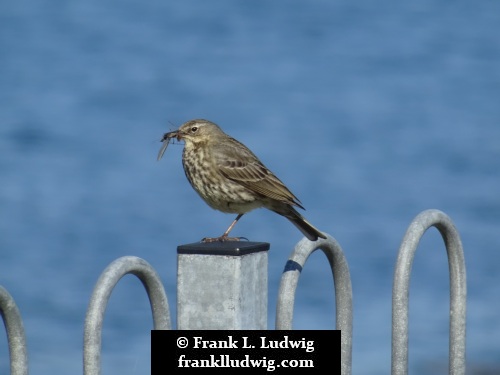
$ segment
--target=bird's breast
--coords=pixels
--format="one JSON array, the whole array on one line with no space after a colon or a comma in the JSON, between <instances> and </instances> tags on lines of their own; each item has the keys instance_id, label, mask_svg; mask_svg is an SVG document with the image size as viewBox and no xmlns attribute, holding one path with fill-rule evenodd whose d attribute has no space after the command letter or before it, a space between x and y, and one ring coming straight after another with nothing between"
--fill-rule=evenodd
<instances>
[{"instance_id":1,"label":"bird's breast","mask_svg":"<svg viewBox=\"0 0 500 375\"><path fill-rule=\"evenodd\" d=\"M188 180L194 189L208 205L217 210L228 213L244 213L262 206L255 193L244 187L238 183L224 177L212 156L207 148L199 147L185 147L182 160L185 173Z\"/></svg>"}]
</instances>

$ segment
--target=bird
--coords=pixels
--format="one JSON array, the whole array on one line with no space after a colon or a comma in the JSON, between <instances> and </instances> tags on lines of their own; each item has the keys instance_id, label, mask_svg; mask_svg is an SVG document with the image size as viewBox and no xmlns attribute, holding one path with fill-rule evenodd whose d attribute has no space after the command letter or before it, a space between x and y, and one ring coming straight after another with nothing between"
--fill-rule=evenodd
<instances>
[{"instance_id":1,"label":"bird","mask_svg":"<svg viewBox=\"0 0 500 375\"><path fill-rule=\"evenodd\" d=\"M183 169L188 180L192 187L207 204L214 209L226 213L238 214L236 218L221 236L212 238L206 237L200 241L204 242L227 241L238 241L240 237L229 237L229 233L245 213L257 208L266 208L286 218L293 224L311 241L315 241L326 236L305 219L294 207L304 208L299 200L259 159L251 150L242 143L226 134L216 123L203 119L196 119L185 122L176 130L165 133L161 139L163 144L158 154L157 161L162 158L171 140L184 141L184 146L182 156Z\"/></svg>"}]
</instances>

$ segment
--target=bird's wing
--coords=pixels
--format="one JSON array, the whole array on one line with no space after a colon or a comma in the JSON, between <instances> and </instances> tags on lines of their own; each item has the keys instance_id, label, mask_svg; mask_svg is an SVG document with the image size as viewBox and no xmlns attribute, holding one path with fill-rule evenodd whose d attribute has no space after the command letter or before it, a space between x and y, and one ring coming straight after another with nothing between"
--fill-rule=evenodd
<instances>
[{"instance_id":1,"label":"bird's wing","mask_svg":"<svg viewBox=\"0 0 500 375\"><path fill-rule=\"evenodd\" d=\"M259 194L276 200L303 208L299 200L272 172L268 170L248 148L240 143L240 147L235 148L230 146L224 147L219 149L219 153L214 156L218 167L222 174L227 178L238 183L247 188Z\"/></svg>"}]
</instances>

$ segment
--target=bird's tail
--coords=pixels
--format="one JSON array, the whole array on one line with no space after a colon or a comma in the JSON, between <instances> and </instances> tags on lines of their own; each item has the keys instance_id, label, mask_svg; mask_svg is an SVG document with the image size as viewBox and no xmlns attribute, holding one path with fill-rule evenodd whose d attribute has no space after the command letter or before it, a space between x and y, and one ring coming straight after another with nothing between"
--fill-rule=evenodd
<instances>
[{"instance_id":1,"label":"bird's tail","mask_svg":"<svg viewBox=\"0 0 500 375\"><path fill-rule=\"evenodd\" d=\"M311 241L315 241L319 238L326 239L326 236L305 219L302 215L289 205L286 205L286 209L272 210L285 217L293 224Z\"/></svg>"}]
</instances>

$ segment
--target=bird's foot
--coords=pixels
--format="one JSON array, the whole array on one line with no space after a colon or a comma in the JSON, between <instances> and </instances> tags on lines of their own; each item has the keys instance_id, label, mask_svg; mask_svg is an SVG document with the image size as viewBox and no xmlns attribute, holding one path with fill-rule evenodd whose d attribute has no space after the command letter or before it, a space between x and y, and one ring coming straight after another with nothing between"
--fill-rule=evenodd
<instances>
[{"instance_id":1,"label":"bird's foot","mask_svg":"<svg viewBox=\"0 0 500 375\"><path fill-rule=\"evenodd\" d=\"M244 237L228 237L228 235L223 235L219 237L213 238L206 237L201 240L201 242L207 243L216 242L238 241L239 241L243 239L248 241L248 239Z\"/></svg>"}]
</instances>

